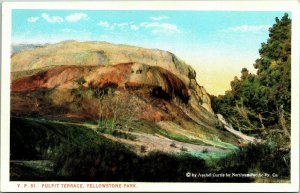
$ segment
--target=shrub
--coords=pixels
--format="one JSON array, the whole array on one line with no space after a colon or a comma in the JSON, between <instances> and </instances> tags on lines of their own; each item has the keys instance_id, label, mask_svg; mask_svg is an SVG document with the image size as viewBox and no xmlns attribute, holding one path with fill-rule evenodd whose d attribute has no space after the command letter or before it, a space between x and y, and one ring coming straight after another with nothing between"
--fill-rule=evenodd
<instances>
[{"instance_id":1,"label":"shrub","mask_svg":"<svg viewBox=\"0 0 300 193\"><path fill-rule=\"evenodd\" d=\"M267 142L262 144L251 144L246 147L240 149L240 150L236 151L229 155L217 161L216 165L223 167L218 171L225 172L243 172L245 173L253 171L258 171L262 173L267 173L271 174L274 173L278 174L279 178L290 178L290 151L282 151L277 145Z\"/></svg>"},{"instance_id":2,"label":"shrub","mask_svg":"<svg viewBox=\"0 0 300 193\"><path fill-rule=\"evenodd\" d=\"M187 151L187 149L186 148L182 146L180 149L182 151Z\"/></svg>"},{"instance_id":3,"label":"shrub","mask_svg":"<svg viewBox=\"0 0 300 193\"><path fill-rule=\"evenodd\" d=\"M117 130L112 130L112 133L111 134L116 137L127 139L132 140L132 141L136 140L136 137L134 135L127 133L122 132Z\"/></svg>"},{"instance_id":4,"label":"shrub","mask_svg":"<svg viewBox=\"0 0 300 193\"><path fill-rule=\"evenodd\" d=\"M103 127L97 127L97 131L102 133L106 133L106 131L107 129Z\"/></svg>"},{"instance_id":5,"label":"shrub","mask_svg":"<svg viewBox=\"0 0 300 193\"><path fill-rule=\"evenodd\" d=\"M140 148L140 153L145 153L146 151L146 146L142 145Z\"/></svg>"},{"instance_id":6,"label":"shrub","mask_svg":"<svg viewBox=\"0 0 300 193\"><path fill-rule=\"evenodd\" d=\"M176 145L175 142L172 142L170 145L171 147L176 148L178 147Z\"/></svg>"}]
</instances>

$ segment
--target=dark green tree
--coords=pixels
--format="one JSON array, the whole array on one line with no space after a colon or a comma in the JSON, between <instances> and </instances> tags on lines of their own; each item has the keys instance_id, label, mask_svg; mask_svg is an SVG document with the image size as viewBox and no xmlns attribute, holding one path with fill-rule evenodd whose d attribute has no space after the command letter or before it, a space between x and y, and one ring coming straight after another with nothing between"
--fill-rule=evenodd
<instances>
[{"instance_id":1,"label":"dark green tree","mask_svg":"<svg viewBox=\"0 0 300 193\"><path fill-rule=\"evenodd\" d=\"M225 95L216 97L212 96L212 105L215 112L220 113L233 125L235 129L241 130L249 134L256 134L263 138L273 138L279 143L289 140L281 140L290 138L290 124L291 98L291 20L287 13L281 19L276 18L275 23L269 30L269 37L266 43L262 43L259 51L260 57L255 61L254 66L257 70L257 74L253 75L245 68L242 69L240 78L235 77L231 84L231 90L227 91Z\"/></svg>"}]
</instances>

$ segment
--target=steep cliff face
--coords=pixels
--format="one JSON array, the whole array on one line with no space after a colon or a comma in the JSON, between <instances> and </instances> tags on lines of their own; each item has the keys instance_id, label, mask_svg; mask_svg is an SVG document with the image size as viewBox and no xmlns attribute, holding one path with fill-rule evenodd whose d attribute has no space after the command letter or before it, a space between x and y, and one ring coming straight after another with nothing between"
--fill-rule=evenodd
<instances>
[{"instance_id":1,"label":"steep cliff face","mask_svg":"<svg viewBox=\"0 0 300 193\"><path fill-rule=\"evenodd\" d=\"M195 79L196 73L194 69L179 59L173 54L167 51L148 49L138 47L123 45L117 45L104 42L87 42L67 41L56 44L48 45L34 49L25 50L13 54L11 61L11 66L12 72L29 71L35 72L35 70L48 68L52 66L66 66L70 65L81 66L113 66L122 63L134 63L133 69L134 73L130 74L133 82L136 79L141 82L154 80L148 76L154 75L148 69L150 67L160 67L175 75L177 77L189 88L188 90L191 104L195 109L204 108L207 112L213 113L211 106L210 99L204 88L198 85ZM136 73L140 69L141 73ZM158 76L155 81L158 81Z\"/></svg>"}]
</instances>

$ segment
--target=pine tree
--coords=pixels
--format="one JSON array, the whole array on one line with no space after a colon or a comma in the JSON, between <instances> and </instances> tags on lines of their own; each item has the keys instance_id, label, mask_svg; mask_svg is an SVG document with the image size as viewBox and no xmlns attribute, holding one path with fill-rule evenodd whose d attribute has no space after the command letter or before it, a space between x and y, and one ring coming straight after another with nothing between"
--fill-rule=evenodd
<instances>
[{"instance_id":1,"label":"pine tree","mask_svg":"<svg viewBox=\"0 0 300 193\"><path fill-rule=\"evenodd\" d=\"M275 132L278 140L279 141L290 137L290 129L291 93L291 20L286 13L281 19L275 18L275 24L269 30L269 37L266 43L262 43L259 51L260 57L255 61L254 66L257 70L257 75L250 74L246 68L242 69L240 79L235 77L231 84L231 90L227 91L225 95L216 97L212 97L213 107L216 113L221 113L237 129L246 132L258 134L263 138L273 137Z\"/></svg>"}]
</instances>

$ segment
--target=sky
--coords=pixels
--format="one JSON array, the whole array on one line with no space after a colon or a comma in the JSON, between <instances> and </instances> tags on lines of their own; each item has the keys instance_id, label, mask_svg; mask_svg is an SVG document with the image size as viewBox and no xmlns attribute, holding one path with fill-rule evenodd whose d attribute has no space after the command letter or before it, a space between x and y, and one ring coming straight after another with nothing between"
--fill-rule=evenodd
<instances>
[{"instance_id":1,"label":"sky","mask_svg":"<svg viewBox=\"0 0 300 193\"><path fill-rule=\"evenodd\" d=\"M224 94L226 90L230 90L230 81L236 76L240 77L240 72L243 67L248 68L251 73L256 73L253 64L259 56L258 52L262 42L266 42L268 38L268 30L275 22L275 17L281 18L285 12L275 11L183 11L178 10L174 11L170 10L163 11L149 10L24 10L20 9L12 12L12 44L28 43L31 44L54 43L66 40L91 41L105 41L113 43L133 45L148 48L152 48L170 51L190 65L196 70L198 83L206 88L209 93L215 95Z\"/></svg>"}]
</instances>

